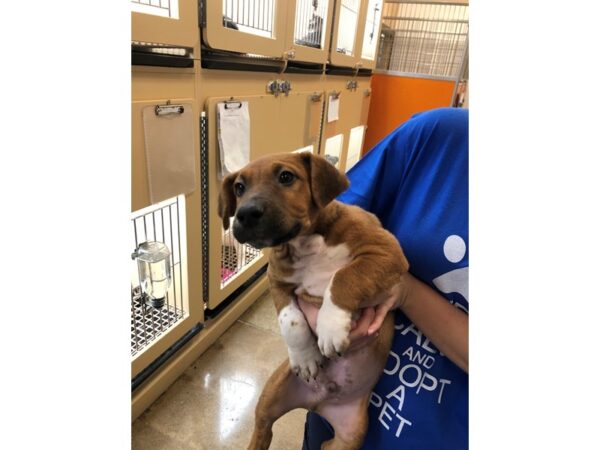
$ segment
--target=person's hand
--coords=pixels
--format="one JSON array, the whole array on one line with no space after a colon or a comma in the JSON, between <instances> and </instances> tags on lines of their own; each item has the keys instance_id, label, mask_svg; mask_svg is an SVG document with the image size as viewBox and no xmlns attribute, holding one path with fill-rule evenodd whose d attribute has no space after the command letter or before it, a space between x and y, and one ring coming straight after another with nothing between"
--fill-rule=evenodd
<instances>
[{"instance_id":1,"label":"person's hand","mask_svg":"<svg viewBox=\"0 0 600 450\"><path fill-rule=\"evenodd\" d=\"M352 322L351 329L349 336L351 342L373 334L378 331L376 330L369 334L369 330L372 324L376 314L375 307L368 307L361 310L358 320ZM307 321L313 332L316 334L316 323L319 310L319 306L316 305L298 298L297 302Z\"/></svg>"},{"instance_id":2,"label":"person's hand","mask_svg":"<svg viewBox=\"0 0 600 450\"><path fill-rule=\"evenodd\" d=\"M411 274L407 272L402 277L400 283L393 287L384 301L376 305L373 319L367 331L368 335L371 335L378 332L386 316L389 311L398 308L403 308L410 299L410 295L413 279Z\"/></svg>"}]
</instances>

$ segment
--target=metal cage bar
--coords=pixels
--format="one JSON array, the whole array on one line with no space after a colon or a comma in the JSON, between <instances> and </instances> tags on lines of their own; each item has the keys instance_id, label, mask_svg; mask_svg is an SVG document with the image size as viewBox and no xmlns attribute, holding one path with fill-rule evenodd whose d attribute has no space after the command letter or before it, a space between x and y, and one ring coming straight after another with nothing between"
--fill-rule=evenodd
<instances>
[{"instance_id":1,"label":"metal cage bar","mask_svg":"<svg viewBox=\"0 0 600 450\"><path fill-rule=\"evenodd\" d=\"M171 254L171 262L172 282L165 298L165 305L161 308L155 308L146 304L142 295L139 278L135 275L132 276L131 294L131 355L134 356L141 351L167 331L185 316L183 293L182 255L181 241L180 206L181 198L177 197L168 201L159 203L153 210L144 209L142 213L134 213L132 219L134 243L134 250L142 243L150 240L164 243L169 247ZM137 274L135 266L132 271ZM134 267L137 262L133 261Z\"/></svg>"},{"instance_id":2,"label":"metal cage bar","mask_svg":"<svg viewBox=\"0 0 600 450\"><path fill-rule=\"evenodd\" d=\"M222 236L221 259L221 288L224 287L247 268L262 255L261 251L247 244L240 244L234 237L230 226L228 230L223 232Z\"/></svg>"},{"instance_id":3,"label":"metal cage bar","mask_svg":"<svg viewBox=\"0 0 600 450\"><path fill-rule=\"evenodd\" d=\"M467 48L468 24L468 5L454 4L430 4L403 2L386 2L384 5L380 46L377 59L377 69L393 72L455 78L459 75L463 58Z\"/></svg>"},{"instance_id":4,"label":"metal cage bar","mask_svg":"<svg viewBox=\"0 0 600 450\"><path fill-rule=\"evenodd\" d=\"M301 45L321 49L323 45L327 13L328 0L298 0L296 4L294 43Z\"/></svg>"},{"instance_id":5,"label":"metal cage bar","mask_svg":"<svg viewBox=\"0 0 600 450\"><path fill-rule=\"evenodd\" d=\"M223 24L225 27L260 36L269 37L273 37L274 7L275 0L223 0Z\"/></svg>"},{"instance_id":6,"label":"metal cage bar","mask_svg":"<svg viewBox=\"0 0 600 450\"><path fill-rule=\"evenodd\" d=\"M147 13L152 14L163 15L167 17L173 17L173 10L171 0L130 0L131 3L142 6Z\"/></svg>"}]
</instances>

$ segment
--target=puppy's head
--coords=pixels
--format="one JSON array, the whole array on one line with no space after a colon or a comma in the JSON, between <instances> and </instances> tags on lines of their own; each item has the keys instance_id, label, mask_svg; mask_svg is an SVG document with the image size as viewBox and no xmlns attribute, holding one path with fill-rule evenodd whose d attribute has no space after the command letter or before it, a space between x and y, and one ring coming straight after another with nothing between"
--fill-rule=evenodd
<instances>
[{"instance_id":1,"label":"puppy's head","mask_svg":"<svg viewBox=\"0 0 600 450\"><path fill-rule=\"evenodd\" d=\"M255 160L239 171L229 175L223 180L218 203L218 212L223 221L223 227L228 230L231 217L235 217L233 223L233 234L238 241L259 248L276 246L286 242L309 229L319 210L324 207L349 186L348 179L326 160L309 152L272 155Z\"/></svg>"}]
</instances>

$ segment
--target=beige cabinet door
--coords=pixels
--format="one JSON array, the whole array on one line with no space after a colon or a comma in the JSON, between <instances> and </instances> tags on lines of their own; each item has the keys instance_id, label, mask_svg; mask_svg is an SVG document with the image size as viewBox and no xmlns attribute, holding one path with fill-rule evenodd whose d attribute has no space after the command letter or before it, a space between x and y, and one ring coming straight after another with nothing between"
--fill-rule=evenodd
<instances>
[{"instance_id":1,"label":"beige cabinet door","mask_svg":"<svg viewBox=\"0 0 600 450\"><path fill-rule=\"evenodd\" d=\"M174 2L164 0L149 2L135 0L131 2L132 14L132 41L167 44L196 48L199 41L197 0L179 0L177 9L173 7Z\"/></svg>"},{"instance_id":2,"label":"beige cabinet door","mask_svg":"<svg viewBox=\"0 0 600 450\"><path fill-rule=\"evenodd\" d=\"M210 47L215 49L273 57L283 57L286 30L287 2L280 0L262 0L258 1L238 0L212 0L206 2L206 23L202 30L204 43Z\"/></svg>"},{"instance_id":3,"label":"beige cabinet door","mask_svg":"<svg viewBox=\"0 0 600 450\"><path fill-rule=\"evenodd\" d=\"M296 151L302 149L311 150L314 154L318 153L319 143L321 132L321 121L324 104L324 91L301 91L299 92L291 91L288 96L280 96L279 125L277 128L279 135L277 140L280 144L280 152L287 152Z\"/></svg>"},{"instance_id":4,"label":"beige cabinet door","mask_svg":"<svg viewBox=\"0 0 600 450\"><path fill-rule=\"evenodd\" d=\"M367 89L370 94L367 81L362 81L359 77L358 82L358 88L355 90L349 90L345 88L338 90L330 90L326 92L325 109L323 123L323 133L320 148L320 154L328 159L333 160L338 159L336 166L342 171L346 171L346 161L348 154L349 144L356 145L356 138L352 130L360 126L366 126L366 121L368 114L370 96L366 95ZM337 105L338 113L337 120L329 121L330 117L329 110L332 104L332 98L337 95L340 103ZM360 140L364 140L364 136L361 135ZM353 160L357 159L354 155Z\"/></svg>"}]
</instances>

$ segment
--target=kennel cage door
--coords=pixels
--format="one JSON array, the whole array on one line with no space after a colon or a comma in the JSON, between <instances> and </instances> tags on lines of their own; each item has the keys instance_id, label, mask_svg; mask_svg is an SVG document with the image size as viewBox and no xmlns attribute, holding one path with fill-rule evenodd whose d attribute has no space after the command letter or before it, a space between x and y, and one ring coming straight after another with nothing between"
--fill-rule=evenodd
<instances>
[{"instance_id":1,"label":"kennel cage door","mask_svg":"<svg viewBox=\"0 0 600 450\"><path fill-rule=\"evenodd\" d=\"M141 286L141 279L136 259L130 259L131 265L131 376L135 377L175 343L198 323L204 320L203 309L199 302L190 301L188 269L187 237L187 203L184 195L175 197L133 212L131 216L131 250L136 249L148 242L160 242L169 249L169 262L171 274L171 282L167 289L163 306L154 307L145 302Z\"/></svg>"},{"instance_id":2,"label":"kennel cage door","mask_svg":"<svg viewBox=\"0 0 600 450\"><path fill-rule=\"evenodd\" d=\"M132 31L131 39L136 42L166 44L199 49L198 16L198 4L196 0L179 0L175 2L163 0L150 2L139 0L131 0L131 27Z\"/></svg>"},{"instance_id":3,"label":"kennel cage door","mask_svg":"<svg viewBox=\"0 0 600 450\"><path fill-rule=\"evenodd\" d=\"M210 48L259 56L280 58L284 52L286 10L284 0L268 0L257 2L246 0L215 0L205 2L205 22L202 29L204 43Z\"/></svg>"},{"instance_id":4,"label":"kennel cage door","mask_svg":"<svg viewBox=\"0 0 600 450\"><path fill-rule=\"evenodd\" d=\"M208 198L209 205L208 232L203 232L207 240L204 246L207 256L208 278L208 309L215 309L230 295L257 273L267 262L265 252L257 250L246 244L238 244L231 233L231 228L223 231L222 220L218 217L217 206L221 182L219 178L219 156L217 120L217 104L230 101L233 108L237 102L247 102L249 114L250 130L250 161L265 155L281 152L282 144L280 140L280 108L281 96L277 97L269 94L262 95L213 97L207 99L205 106L208 118Z\"/></svg>"},{"instance_id":5,"label":"kennel cage door","mask_svg":"<svg viewBox=\"0 0 600 450\"><path fill-rule=\"evenodd\" d=\"M328 58L334 5L334 0L296 0L288 5L287 13L285 49L290 60L325 64Z\"/></svg>"},{"instance_id":6,"label":"kennel cage door","mask_svg":"<svg viewBox=\"0 0 600 450\"><path fill-rule=\"evenodd\" d=\"M360 60L360 50L362 38L360 34L364 28L361 23L362 20L363 4L366 0L342 0L336 3L336 11L333 20L333 31L329 59L334 66L338 66L355 67Z\"/></svg>"},{"instance_id":7,"label":"kennel cage door","mask_svg":"<svg viewBox=\"0 0 600 450\"><path fill-rule=\"evenodd\" d=\"M374 69L376 65L376 56L377 48L380 36L380 30L382 18L383 4L383 0L365 0L365 8L366 8L362 35L357 36L357 41L359 44L361 69Z\"/></svg>"}]
</instances>

